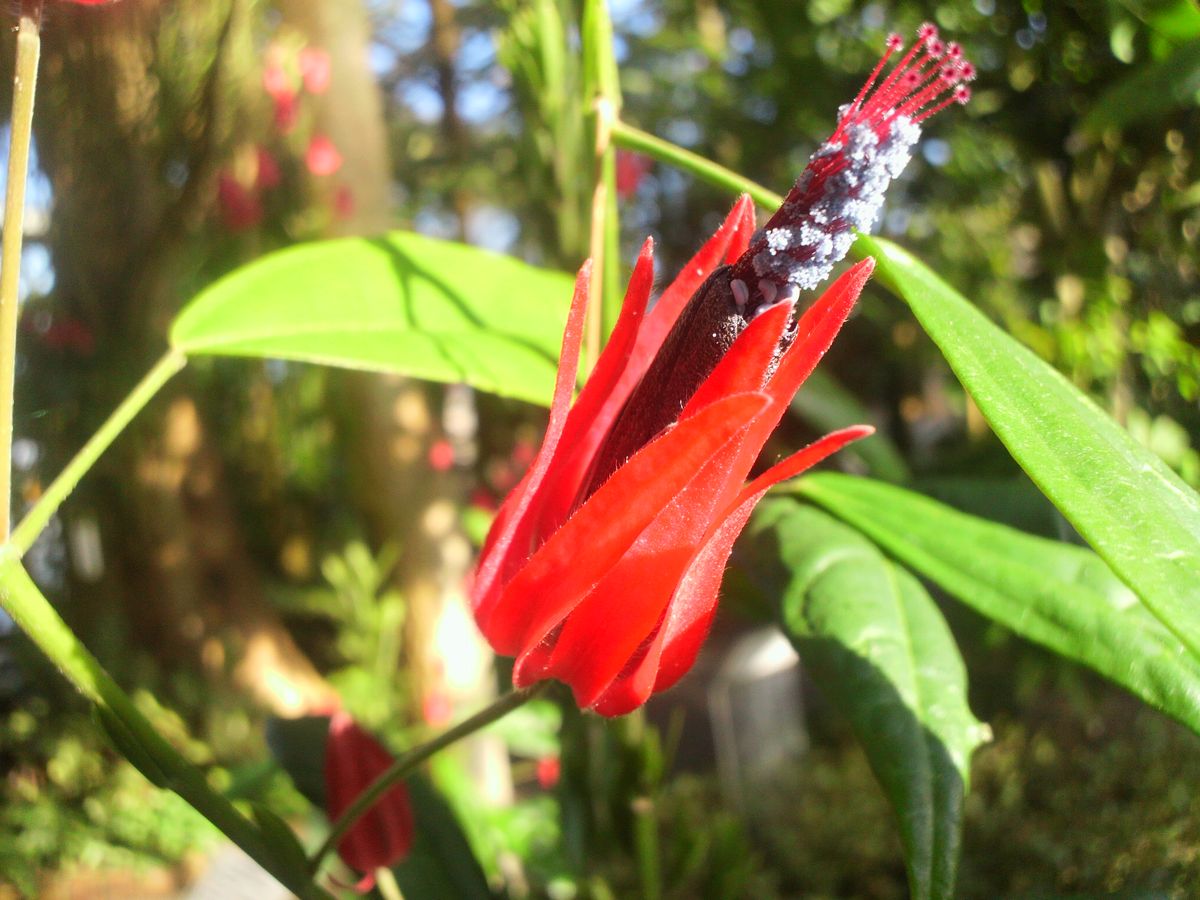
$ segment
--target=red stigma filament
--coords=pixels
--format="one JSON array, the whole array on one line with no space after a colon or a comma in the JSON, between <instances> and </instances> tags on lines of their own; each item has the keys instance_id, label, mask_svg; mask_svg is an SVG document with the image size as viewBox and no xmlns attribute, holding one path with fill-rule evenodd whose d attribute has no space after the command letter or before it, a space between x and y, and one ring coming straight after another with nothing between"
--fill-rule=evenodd
<instances>
[{"instance_id":1,"label":"red stigma filament","mask_svg":"<svg viewBox=\"0 0 1200 900\"><path fill-rule=\"evenodd\" d=\"M916 41L887 75L879 80L892 56L903 49L903 43L896 33L888 36L883 54L856 97L842 115L833 139L840 138L848 127L863 122L870 123L881 136L887 133L893 120L899 116L904 116L919 124L954 103L966 103L971 93L963 83L974 79L976 67L966 59L959 43L942 43L935 25L926 22L916 31Z\"/></svg>"}]
</instances>

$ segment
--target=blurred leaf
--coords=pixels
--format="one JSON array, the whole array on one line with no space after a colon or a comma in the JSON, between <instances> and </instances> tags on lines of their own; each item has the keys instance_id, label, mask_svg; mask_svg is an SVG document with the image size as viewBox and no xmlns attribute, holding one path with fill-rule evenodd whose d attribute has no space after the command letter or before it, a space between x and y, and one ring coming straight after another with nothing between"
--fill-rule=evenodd
<instances>
[{"instance_id":1,"label":"blurred leaf","mask_svg":"<svg viewBox=\"0 0 1200 900\"><path fill-rule=\"evenodd\" d=\"M325 803L324 759L330 716L307 716L298 718L270 718L267 722L265 732L266 740L271 753L291 778L297 790L316 807L323 809Z\"/></svg>"},{"instance_id":2,"label":"blurred leaf","mask_svg":"<svg viewBox=\"0 0 1200 900\"><path fill-rule=\"evenodd\" d=\"M1140 597L1146 611L1177 639L1174 654L1189 653L1189 664L1200 663L1200 498L1155 455L1147 451L1055 370L993 324L969 302L908 253L890 242L863 236L858 242L877 259L876 276L906 301L1014 458L1095 550Z\"/></svg>"},{"instance_id":3,"label":"blurred leaf","mask_svg":"<svg viewBox=\"0 0 1200 900\"><path fill-rule=\"evenodd\" d=\"M1083 548L1039 538L955 510L913 492L879 482L823 472L801 480L796 489L871 537L889 552L980 613L1069 658L1084 663L1200 733L1200 663L1181 644L1095 554Z\"/></svg>"},{"instance_id":4,"label":"blurred leaf","mask_svg":"<svg viewBox=\"0 0 1200 900\"><path fill-rule=\"evenodd\" d=\"M276 813L259 803L251 803L250 810L266 845L280 865L292 872L297 880L309 879L307 856L295 833Z\"/></svg>"},{"instance_id":5,"label":"blurred leaf","mask_svg":"<svg viewBox=\"0 0 1200 900\"><path fill-rule=\"evenodd\" d=\"M821 511L787 498L763 502L746 536L769 545L768 553L787 569L786 587L778 597L784 630L835 705L846 712L876 775L897 813L913 897L952 897L961 835L962 806L971 752L989 733L972 715L966 701L966 673L955 643L937 607L916 579L889 561L860 534Z\"/></svg>"},{"instance_id":6,"label":"blurred leaf","mask_svg":"<svg viewBox=\"0 0 1200 900\"><path fill-rule=\"evenodd\" d=\"M180 314L171 328L171 344L188 355L209 354L281 358L396 373L443 382L465 382L486 391L544 405L550 400L572 280L562 273L539 269L512 258L471 247L406 232L393 232L383 238L352 238L305 244L270 255L236 271L204 290Z\"/></svg>"},{"instance_id":7,"label":"blurred leaf","mask_svg":"<svg viewBox=\"0 0 1200 900\"><path fill-rule=\"evenodd\" d=\"M1196 106L1196 93L1200 90L1200 41L1192 41L1177 49L1164 59L1139 65L1100 96L1082 119L1081 126L1083 131L1096 134L1109 127L1124 127L1135 123L1156 119L1176 109Z\"/></svg>"},{"instance_id":8,"label":"blurred leaf","mask_svg":"<svg viewBox=\"0 0 1200 900\"><path fill-rule=\"evenodd\" d=\"M821 430L832 431L853 425L867 423L872 417L855 396L824 370L818 369L812 372L792 402L792 409L804 419ZM881 430L873 435L853 445L845 451L860 457L874 476L893 482L906 482L912 477L903 457L894 444Z\"/></svg>"}]
</instances>

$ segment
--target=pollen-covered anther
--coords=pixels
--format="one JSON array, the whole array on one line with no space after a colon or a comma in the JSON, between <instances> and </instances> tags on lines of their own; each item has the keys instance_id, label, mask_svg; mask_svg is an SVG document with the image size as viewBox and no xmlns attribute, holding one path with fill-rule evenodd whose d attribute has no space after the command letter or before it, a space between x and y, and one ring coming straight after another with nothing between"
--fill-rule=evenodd
<instances>
[{"instance_id":1,"label":"pollen-covered anther","mask_svg":"<svg viewBox=\"0 0 1200 900\"><path fill-rule=\"evenodd\" d=\"M903 171L921 134L921 123L953 103L965 103L971 94L963 83L975 77L975 67L965 59L960 44L942 42L934 25L927 23L918 28L916 42L906 50L898 35L888 35L882 56L851 103L839 109L836 130L814 154L781 208L752 240L747 252L736 264L732 276L756 287L766 304L775 299L768 284L808 291L823 282L849 249L855 231L868 231L877 219L889 184Z\"/></svg>"}]
</instances>

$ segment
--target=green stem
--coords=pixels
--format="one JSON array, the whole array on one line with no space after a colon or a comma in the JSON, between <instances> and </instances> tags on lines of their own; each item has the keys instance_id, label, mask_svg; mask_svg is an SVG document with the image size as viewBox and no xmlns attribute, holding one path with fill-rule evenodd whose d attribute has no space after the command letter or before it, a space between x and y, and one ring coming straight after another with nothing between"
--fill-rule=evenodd
<instances>
[{"instance_id":1,"label":"green stem","mask_svg":"<svg viewBox=\"0 0 1200 900\"><path fill-rule=\"evenodd\" d=\"M9 544L10 552L18 558L26 553L66 498L77 485L81 479L129 422L149 401L168 379L183 368L187 357L175 350L169 350L134 388L46 490L39 500L13 531Z\"/></svg>"},{"instance_id":2,"label":"green stem","mask_svg":"<svg viewBox=\"0 0 1200 900\"><path fill-rule=\"evenodd\" d=\"M501 718L540 694L550 682L541 682L528 689L511 692L502 696L489 706L433 739L403 754L365 789L331 826L331 830L323 843L310 859L309 871L316 874L325 858L350 829L386 792L413 772L419 765L439 751Z\"/></svg>"},{"instance_id":3,"label":"green stem","mask_svg":"<svg viewBox=\"0 0 1200 900\"><path fill-rule=\"evenodd\" d=\"M10 525L11 495L11 461L17 324L19 309L19 282L23 237L25 196L40 45L42 0L24 0L18 28L6 194L3 221L3 236L0 248L0 505L0 543L8 538Z\"/></svg>"},{"instance_id":4,"label":"green stem","mask_svg":"<svg viewBox=\"0 0 1200 900\"><path fill-rule=\"evenodd\" d=\"M590 110L595 165L592 198L589 256L594 260L586 336L587 366L594 365L602 344L614 326L622 304L622 292L618 283L620 268L619 223L616 192L616 150L611 140L610 126L618 117L622 102L613 45L613 29L607 0L585 0L580 21L583 62L582 96L584 109Z\"/></svg>"},{"instance_id":5,"label":"green stem","mask_svg":"<svg viewBox=\"0 0 1200 900\"><path fill-rule=\"evenodd\" d=\"M102 723L118 748L154 782L177 793L289 889L302 898L324 898L328 895L313 884L307 874L279 861L256 826L239 813L229 800L211 788L202 772L184 758L162 738L90 652L81 643L35 585L17 559L10 558L0 563L0 602L14 621L82 694L96 706Z\"/></svg>"},{"instance_id":6,"label":"green stem","mask_svg":"<svg viewBox=\"0 0 1200 900\"><path fill-rule=\"evenodd\" d=\"M734 193L748 193L758 205L774 210L781 205L784 198L763 186L703 157L619 120L613 123L611 134L613 142L619 146L642 153L690 172L709 183Z\"/></svg>"}]
</instances>

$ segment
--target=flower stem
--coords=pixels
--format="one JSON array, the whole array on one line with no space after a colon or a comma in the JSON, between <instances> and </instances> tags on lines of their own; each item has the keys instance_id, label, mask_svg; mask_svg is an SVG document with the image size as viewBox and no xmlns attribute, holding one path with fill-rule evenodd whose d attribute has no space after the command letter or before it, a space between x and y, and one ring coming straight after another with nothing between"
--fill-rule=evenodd
<instances>
[{"instance_id":1,"label":"flower stem","mask_svg":"<svg viewBox=\"0 0 1200 900\"><path fill-rule=\"evenodd\" d=\"M422 763L444 748L492 723L537 696L545 690L550 682L541 682L525 690L513 691L498 698L494 703L431 740L403 754L364 790L332 825L328 837L309 860L309 871L316 874L324 859L357 821L390 789L409 775Z\"/></svg>"},{"instance_id":2,"label":"flower stem","mask_svg":"<svg viewBox=\"0 0 1200 900\"><path fill-rule=\"evenodd\" d=\"M0 562L0 602L14 621L94 707L101 725L117 748L157 786L172 789L288 888L302 898L325 898L329 895L314 885L305 871L289 865L274 852L260 830L233 807L232 803L210 786L203 772L180 755L152 726L91 653L82 644L38 589L18 560L11 557Z\"/></svg>"},{"instance_id":3,"label":"flower stem","mask_svg":"<svg viewBox=\"0 0 1200 900\"><path fill-rule=\"evenodd\" d=\"M165 382L186 365L186 357L178 351L171 350L163 355L113 412L98 430L76 454L13 531L9 543L12 553L19 558L27 552L54 514L86 473L131 420L155 395Z\"/></svg>"},{"instance_id":4,"label":"flower stem","mask_svg":"<svg viewBox=\"0 0 1200 900\"><path fill-rule=\"evenodd\" d=\"M0 504L0 543L8 538L11 512L11 457L13 430L13 410L20 267L23 239L25 192L30 151L37 72L40 53L40 29L43 0L23 0L17 33L16 70L13 85L13 102L2 243L0 247Z\"/></svg>"},{"instance_id":5,"label":"flower stem","mask_svg":"<svg viewBox=\"0 0 1200 900\"><path fill-rule=\"evenodd\" d=\"M613 142L622 147L642 153L690 172L707 182L734 193L748 193L758 205L774 210L782 204L784 198L763 186L703 157L619 120L613 123L611 131Z\"/></svg>"}]
</instances>

